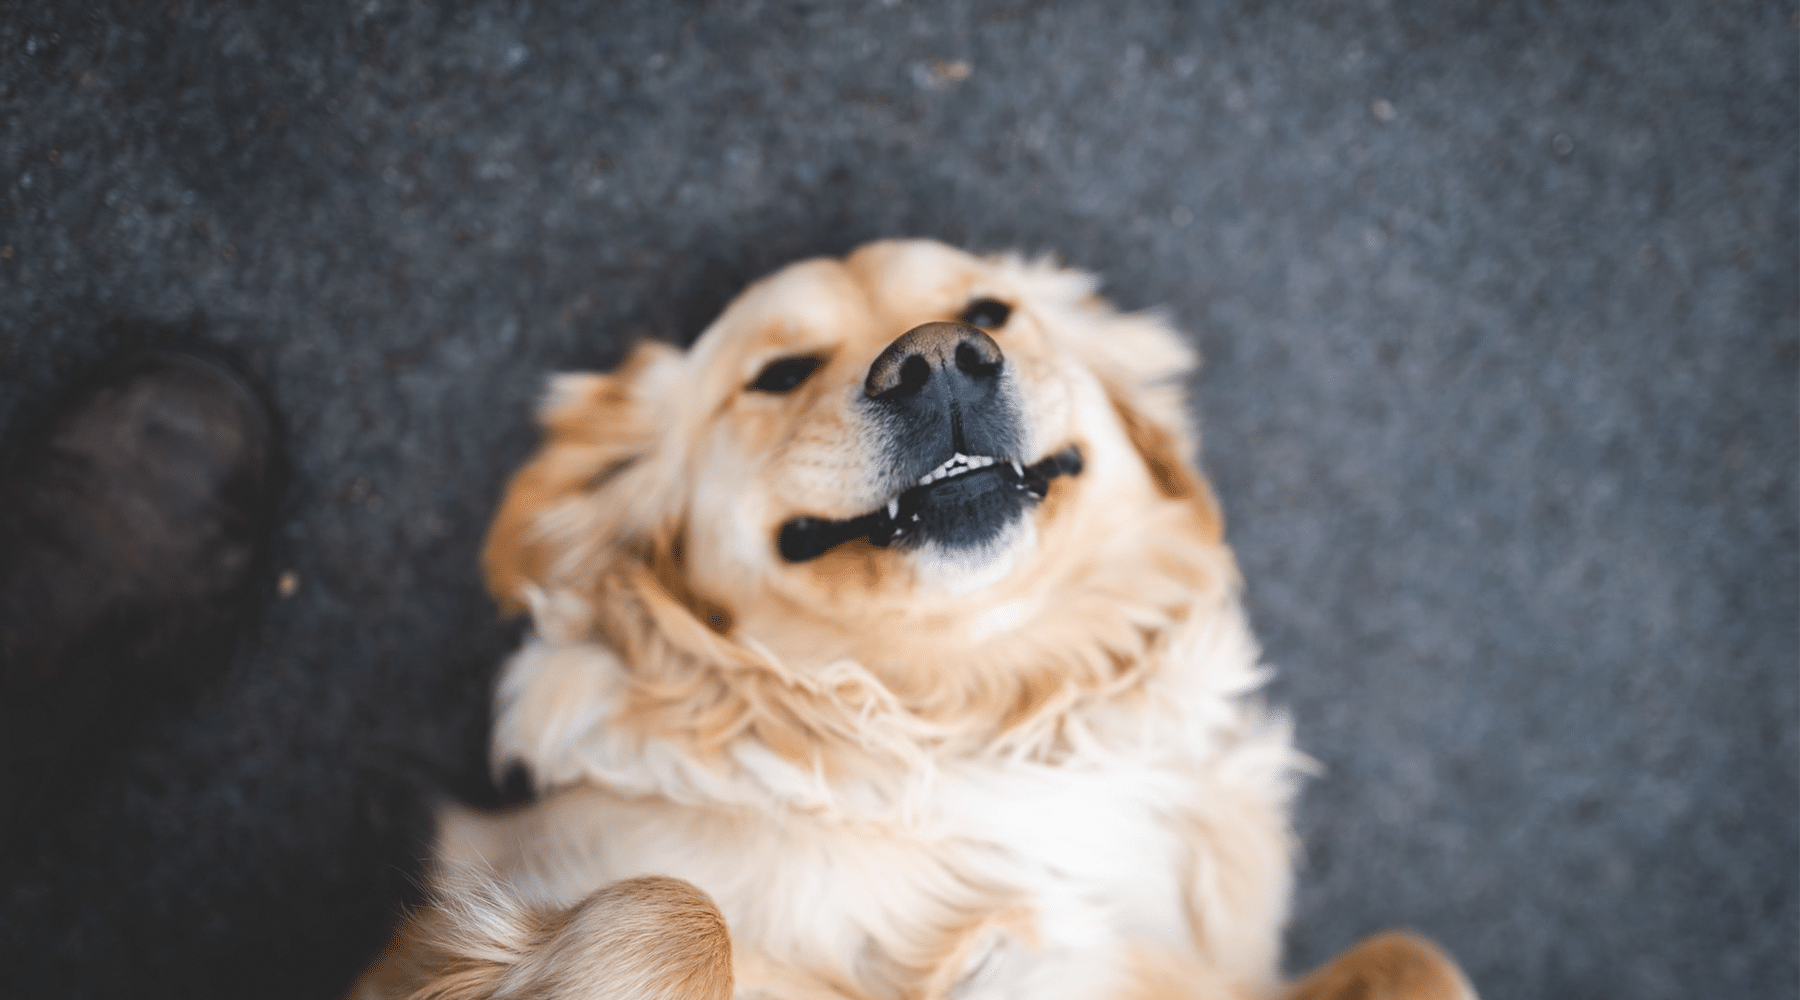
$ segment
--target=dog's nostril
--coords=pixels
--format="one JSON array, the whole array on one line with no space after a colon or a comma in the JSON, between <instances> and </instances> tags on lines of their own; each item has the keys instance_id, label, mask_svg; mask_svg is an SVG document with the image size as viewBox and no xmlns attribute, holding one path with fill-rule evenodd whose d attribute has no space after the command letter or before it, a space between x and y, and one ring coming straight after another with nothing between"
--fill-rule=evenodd
<instances>
[{"instance_id":1,"label":"dog's nostril","mask_svg":"<svg viewBox=\"0 0 1800 1000\"><path fill-rule=\"evenodd\" d=\"M977 378L987 378L997 373L1001 365L1001 358L998 352L982 350L983 345L972 338L958 344L955 351L955 361L958 368L967 375Z\"/></svg>"},{"instance_id":2,"label":"dog's nostril","mask_svg":"<svg viewBox=\"0 0 1800 1000\"><path fill-rule=\"evenodd\" d=\"M930 377L930 366L923 356L915 354L906 358L900 367L898 383L892 391L901 396L910 396L924 388Z\"/></svg>"}]
</instances>

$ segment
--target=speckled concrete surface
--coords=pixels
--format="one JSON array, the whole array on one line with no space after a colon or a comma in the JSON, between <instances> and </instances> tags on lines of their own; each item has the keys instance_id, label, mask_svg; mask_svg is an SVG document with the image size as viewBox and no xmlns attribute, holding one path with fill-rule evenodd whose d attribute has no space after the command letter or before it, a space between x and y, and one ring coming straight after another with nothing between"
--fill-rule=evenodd
<instances>
[{"instance_id":1,"label":"speckled concrete surface","mask_svg":"<svg viewBox=\"0 0 1800 1000\"><path fill-rule=\"evenodd\" d=\"M1207 353L1198 406L1255 618L1304 745L1325 766L1299 811L1306 853L1290 945L1296 970L1388 925L1417 927L1450 947L1488 998L1795 996L1800 806L1796 445L1797 97L1795 9L1789 4L1006 3L460 4L6 3L0 20L0 458L70 381L124 344L171 338L220 345L265 384L284 415L295 471L274 568L296 576L201 702L157 720L60 844L0 862L0 981L6 995L332 996L372 952L416 868L426 798L445 787L477 794L486 684L511 639L480 594L473 554L504 474L529 448L528 403L547 370L609 363L635 337L690 338L742 282L791 259L887 235L930 235L978 249L1030 248L1099 272L1123 306L1167 306Z\"/></svg>"}]
</instances>

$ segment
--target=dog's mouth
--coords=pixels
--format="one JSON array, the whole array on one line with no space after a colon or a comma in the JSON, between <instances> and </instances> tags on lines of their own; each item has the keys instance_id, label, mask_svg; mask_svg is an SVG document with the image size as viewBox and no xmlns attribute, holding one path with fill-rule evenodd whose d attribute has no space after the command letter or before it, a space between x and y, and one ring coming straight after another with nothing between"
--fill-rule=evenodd
<instances>
[{"instance_id":1,"label":"dog's mouth","mask_svg":"<svg viewBox=\"0 0 1800 1000\"><path fill-rule=\"evenodd\" d=\"M865 540L878 547L934 542L953 548L976 547L992 539L1022 514L1023 510L1043 499L1053 478L1081 473L1082 457L1078 447L1070 446L1030 465L991 456L971 456L958 453L874 511L844 520L796 516L780 526L777 542L781 556L791 563L807 562L846 542Z\"/></svg>"}]
</instances>

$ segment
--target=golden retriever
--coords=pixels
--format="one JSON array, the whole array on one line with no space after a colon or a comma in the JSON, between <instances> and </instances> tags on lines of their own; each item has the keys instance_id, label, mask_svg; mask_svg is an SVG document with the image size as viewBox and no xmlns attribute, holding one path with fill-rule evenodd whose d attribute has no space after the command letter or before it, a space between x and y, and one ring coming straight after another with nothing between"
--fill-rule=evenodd
<instances>
[{"instance_id":1,"label":"golden retriever","mask_svg":"<svg viewBox=\"0 0 1800 1000\"><path fill-rule=\"evenodd\" d=\"M415 917L363 986L372 996L507 997L1034 998L1473 997L1453 962L1406 934L1374 938L1295 987L1279 980L1278 946L1291 888L1289 809L1302 759L1256 693L1264 680L1215 499L1197 471L1184 391L1195 357L1160 315L1115 312L1083 274L1009 255L981 259L929 241L894 241L792 266L752 286L686 351L644 343L615 374L557 376L542 405L543 448L512 480L483 554L489 586L505 609L530 614L532 633L499 682L493 765L526 768L540 797L505 816L451 810L441 838L436 904Z\"/></svg>"}]
</instances>

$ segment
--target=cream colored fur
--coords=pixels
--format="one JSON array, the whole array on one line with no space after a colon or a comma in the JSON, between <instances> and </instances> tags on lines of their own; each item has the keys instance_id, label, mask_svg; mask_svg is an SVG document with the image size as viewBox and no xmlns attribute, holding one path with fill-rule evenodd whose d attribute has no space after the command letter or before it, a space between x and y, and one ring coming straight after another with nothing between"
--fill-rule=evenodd
<instances>
[{"instance_id":1,"label":"cream colored fur","mask_svg":"<svg viewBox=\"0 0 1800 1000\"><path fill-rule=\"evenodd\" d=\"M483 870L486 881L443 882L442 906L403 939L436 956L485 954L538 996L578 996L582 969L597 977L606 956L591 949L558 964L542 927L507 913L583 913L596 890L643 875L674 876L701 888L725 917L737 996L799 998L1253 997L1278 991L1278 944L1290 890L1289 804L1303 760L1255 693L1264 680L1211 494L1194 469L1184 390L1193 354L1159 316L1115 313L1083 275L1012 256L977 258L926 241L871 244L845 260L803 262L752 287L685 353L652 344L612 376L561 376L544 402L545 448L514 479L485 555L490 583L502 604L529 611L534 630L501 678L493 763L528 767L542 797L510 815L447 814L439 870ZM885 502L874 433L857 405L870 359L916 323L947 319L980 296L1010 303L1013 317L994 334L1022 404L1030 460L1078 443L1085 469L1058 480L1018 529L977 559L853 543L803 565L784 564L772 545L779 524L798 515L850 518ZM798 391L777 395L744 390L772 357L818 355L826 362ZM658 995L701 996L686 985Z\"/></svg>"}]
</instances>

